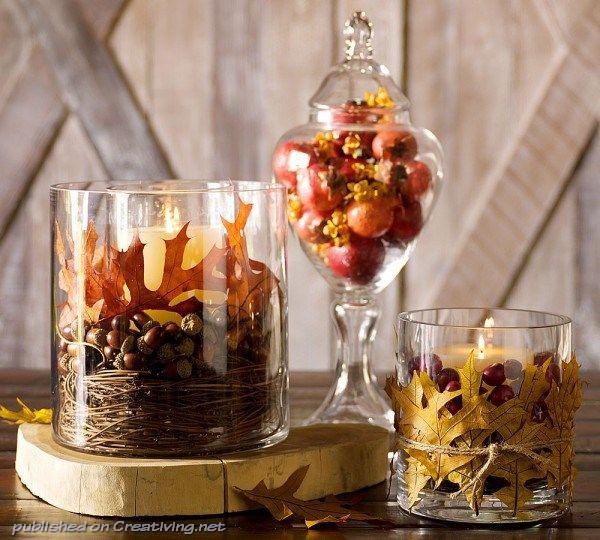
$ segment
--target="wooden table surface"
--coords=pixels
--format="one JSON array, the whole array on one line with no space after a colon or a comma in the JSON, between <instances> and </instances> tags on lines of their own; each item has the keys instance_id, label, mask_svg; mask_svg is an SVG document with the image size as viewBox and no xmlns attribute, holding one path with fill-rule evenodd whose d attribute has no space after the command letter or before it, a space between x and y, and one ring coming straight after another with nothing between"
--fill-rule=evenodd
<instances>
[{"instance_id":1,"label":"wooden table surface","mask_svg":"<svg viewBox=\"0 0 600 540\"><path fill-rule=\"evenodd\" d=\"M539 538L600 539L600 374L586 374L589 384L585 390L584 404L577 417L576 462L579 472L576 480L573 512L559 520L536 527L498 530L468 529L414 518L402 512L395 503L395 488L393 484L389 498L387 483L363 490L365 499L355 508L399 523L398 527L375 530L368 524L354 523L307 531L301 522L276 522L265 510L199 519L175 518L104 519L74 514L52 507L33 496L21 483L14 470L16 430L13 426L0 421L0 539L11 536L14 523L46 522L51 523L102 524L107 524L111 531L85 536L101 539L140 537L145 533L119 532L112 529L135 523L170 523L174 521L181 524L223 523L226 531L211 534L235 538L318 538L322 537L341 538L352 537L375 538L415 538L430 537L438 539L455 538L457 533L464 538L489 538L493 535L503 538ZM34 408L50 407L49 375L46 371L0 370L0 404L15 405L14 398L19 396ZM329 374L293 373L291 379L292 422L297 422L313 410L325 394L329 380ZM17 537L61 539L74 539L80 535L72 533L28 533L18 532ZM201 536L203 533L155 533L150 534L150 538Z\"/></svg>"}]
</instances>

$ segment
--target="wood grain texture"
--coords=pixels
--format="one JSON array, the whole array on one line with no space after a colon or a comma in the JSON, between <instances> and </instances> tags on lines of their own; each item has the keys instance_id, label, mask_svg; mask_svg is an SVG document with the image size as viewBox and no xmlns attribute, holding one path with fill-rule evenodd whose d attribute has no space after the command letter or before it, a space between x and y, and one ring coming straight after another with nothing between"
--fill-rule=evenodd
<instances>
[{"instance_id":1,"label":"wood grain texture","mask_svg":"<svg viewBox=\"0 0 600 540\"><path fill-rule=\"evenodd\" d=\"M587 141L594 124L595 90L594 76L577 55L558 43L554 54L550 55L551 62L543 64L544 78L537 86L526 110L521 114L515 131L489 164L479 163L480 170L489 169L479 188L469 197L473 201L463 215L464 226L453 231L452 249L444 251L445 260L441 258L437 276L431 276L429 291L422 295L422 303L430 305L495 305L503 297L523 257L527 254L548 211L552 209L555 201ZM488 127L493 124L482 119L481 124ZM468 175L473 179L475 170ZM496 124L492 133L498 132Z\"/></svg>"},{"instance_id":2,"label":"wood grain texture","mask_svg":"<svg viewBox=\"0 0 600 540\"><path fill-rule=\"evenodd\" d=\"M71 0L40 1L27 4L27 13L38 34L40 41L55 72L62 91L62 96L70 109L78 115L111 177L119 179L154 178L173 177L170 166L131 97L123 80L106 50L89 29L76 5Z\"/></svg>"},{"instance_id":3,"label":"wood grain texture","mask_svg":"<svg viewBox=\"0 0 600 540\"><path fill-rule=\"evenodd\" d=\"M381 483L387 475L390 438L387 430L364 424L294 427L285 441L268 449L240 452L230 456L169 460L120 458L95 456L66 449L54 442L50 425L25 424L19 427L15 469L23 483L37 496L55 506L73 512L98 516L151 516L220 514L254 509L258 506L235 489L253 489L262 479L269 488L279 487L298 468L308 465L309 469L297 496L305 501Z\"/></svg>"},{"instance_id":4,"label":"wood grain texture","mask_svg":"<svg viewBox=\"0 0 600 540\"><path fill-rule=\"evenodd\" d=\"M564 195L532 252L528 256L525 266L506 302L506 307L522 309L534 309L567 315L572 318L575 312L576 284L576 274L572 271L576 266L577 226L577 199L575 186L572 185ZM579 348L576 340L575 347Z\"/></svg>"},{"instance_id":5,"label":"wood grain texture","mask_svg":"<svg viewBox=\"0 0 600 540\"><path fill-rule=\"evenodd\" d=\"M575 324L575 342L583 363L583 368L600 369L600 288L597 280L600 275L600 205L600 184L599 180L600 162L600 137L597 132L575 175L573 187L576 192L576 220L577 226L575 275L576 287L574 318Z\"/></svg>"},{"instance_id":6,"label":"wood grain texture","mask_svg":"<svg viewBox=\"0 0 600 540\"><path fill-rule=\"evenodd\" d=\"M451 540L462 534L465 538L489 538L491 530L466 528L456 525L451 528L438 522L422 520L401 512L396 502L397 484L394 478L389 486L387 481L351 495L343 496L347 501L357 496L361 501L353 508L397 523L395 528L378 528L372 525L351 522L337 527L306 531L299 521L275 522L267 512L250 512L202 518L176 518L176 522L181 524L224 523L227 530L220 534L226 537L279 538L283 536L329 538L351 537L368 538L429 537ZM501 535L511 535L521 539L538 539L557 538L589 540L600 535L600 517L598 510L600 499L600 434L598 430L600 415L600 379L597 374L588 374L589 385L584 395L584 402L577 416L576 465L581 473L576 477L573 512L559 520L516 531L503 531ZM112 528L116 521L112 518L93 518L70 513L53 507L35 498L20 482L14 470L14 462L17 432L15 426L2 423L0 427L0 438L6 437L8 451L0 452L0 535L11 536L13 523L30 523L34 521L105 524ZM48 372L27 370L0 370L0 402L5 403L7 399L2 392L19 392L26 401L42 406L49 404ZM331 373L292 373L291 411L293 417L299 418L298 409L313 410L326 393ZM124 533L112 530L101 535L105 539L122 538ZM161 521L151 517L125 520L126 523L143 523ZM73 537L72 533L58 533L51 537L66 540ZM19 538L40 538L40 534L20 532Z\"/></svg>"},{"instance_id":7,"label":"wood grain texture","mask_svg":"<svg viewBox=\"0 0 600 540\"><path fill-rule=\"evenodd\" d=\"M26 68L13 86L0 111L0 160L3 178L0 184L0 231L4 234L14 216L15 210L28 188L33 176L46 154L48 145L52 142L55 132L65 115L65 109L60 101L53 77L45 63L40 47L34 46L29 55Z\"/></svg>"},{"instance_id":8,"label":"wood grain texture","mask_svg":"<svg viewBox=\"0 0 600 540\"><path fill-rule=\"evenodd\" d=\"M227 166L235 160L229 154L225 164L219 164L214 155L215 140L214 136L213 105L217 89L212 82L214 67L214 17L212 3L193 0L181 0L175 10L170 2L151 0L133 0L120 19L108 43L147 119L168 155L176 175L185 178L212 178L225 177L231 173L217 168Z\"/></svg>"},{"instance_id":9,"label":"wood grain texture","mask_svg":"<svg viewBox=\"0 0 600 540\"><path fill-rule=\"evenodd\" d=\"M74 0L77 6L81 12L84 20L92 30L97 37L102 40L106 38L118 18L121 11L126 5L128 0L96 0L92 1L86 0Z\"/></svg>"}]
</instances>

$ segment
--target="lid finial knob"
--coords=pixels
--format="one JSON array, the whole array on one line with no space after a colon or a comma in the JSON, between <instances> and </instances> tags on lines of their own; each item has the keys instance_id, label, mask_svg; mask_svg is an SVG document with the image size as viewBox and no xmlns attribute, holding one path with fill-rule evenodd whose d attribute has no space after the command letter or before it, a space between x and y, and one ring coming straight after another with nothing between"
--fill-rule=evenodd
<instances>
[{"instance_id":1,"label":"lid finial knob","mask_svg":"<svg viewBox=\"0 0 600 540\"><path fill-rule=\"evenodd\" d=\"M372 45L373 27L371 22L363 11L356 11L345 23L344 30L345 44L346 48L345 52L346 60L357 59L372 59Z\"/></svg>"}]
</instances>

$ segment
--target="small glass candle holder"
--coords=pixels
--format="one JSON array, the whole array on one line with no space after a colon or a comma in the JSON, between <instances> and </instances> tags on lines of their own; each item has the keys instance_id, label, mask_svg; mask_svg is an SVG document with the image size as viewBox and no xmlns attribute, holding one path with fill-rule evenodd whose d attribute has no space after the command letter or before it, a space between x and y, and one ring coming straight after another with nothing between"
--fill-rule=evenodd
<instances>
[{"instance_id":1,"label":"small glass candle holder","mask_svg":"<svg viewBox=\"0 0 600 540\"><path fill-rule=\"evenodd\" d=\"M398 319L397 374L388 380L387 388L396 416L398 499L401 508L416 515L455 522L501 524L535 522L559 516L567 511L571 504L574 475L573 430L574 415L581 402L579 367L571 351L571 321L568 317L533 311L473 308L469 309L433 309L401 313Z\"/></svg>"},{"instance_id":2,"label":"small glass candle holder","mask_svg":"<svg viewBox=\"0 0 600 540\"><path fill-rule=\"evenodd\" d=\"M286 195L284 186L257 182L159 181L118 184L85 183L56 185L51 188L53 227L53 336L52 345L53 435L60 444L93 453L149 457L218 453L268 446L284 439L289 430L288 387L286 261Z\"/></svg>"}]
</instances>

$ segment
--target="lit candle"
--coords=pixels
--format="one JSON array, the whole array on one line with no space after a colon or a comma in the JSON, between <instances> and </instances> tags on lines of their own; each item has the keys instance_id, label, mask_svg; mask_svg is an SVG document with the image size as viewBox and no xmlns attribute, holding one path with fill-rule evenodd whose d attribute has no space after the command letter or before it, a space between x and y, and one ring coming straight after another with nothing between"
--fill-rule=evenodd
<instances>
[{"instance_id":1,"label":"lit candle","mask_svg":"<svg viewBox=\"0 0 600 540\"><path fill-rule=\"evenodd\" d=\"M484 360L485 358L485 340L483 335L482 334L479 336L478 343L478 351L477 356L478 360Z\"/></svg>"},{"instance_id":2,"label":"lit candle","mask_svg":"<svg viewBox=\"0 0 600 540\"><path fill-rule=\"evenodd\" d=\"M503 346L491 346L490 343L486 343L483 335L479 335L476 343L460 343L437 348L433 351L439 356L446 367L451 367L455 368L463 366L469 354L474 353L476 368L482 370L489 365L495 363L502 363L509 359L514 359L519 361L524 366L533 363L534 355L532 351L526 348Z\"/></svg>"}]
</instances>

